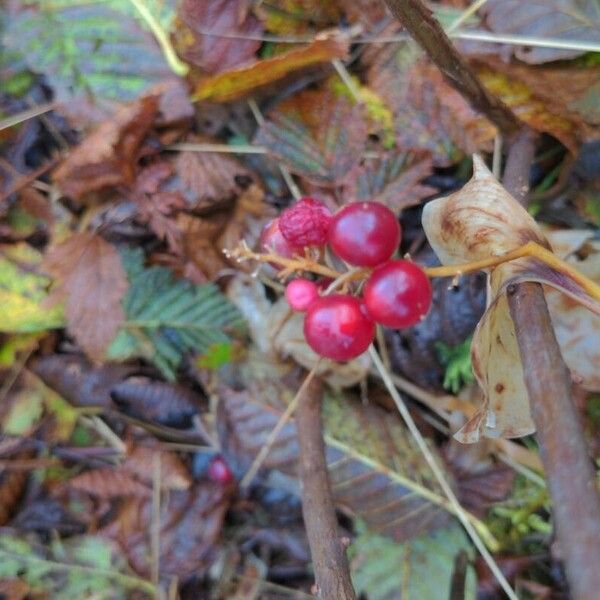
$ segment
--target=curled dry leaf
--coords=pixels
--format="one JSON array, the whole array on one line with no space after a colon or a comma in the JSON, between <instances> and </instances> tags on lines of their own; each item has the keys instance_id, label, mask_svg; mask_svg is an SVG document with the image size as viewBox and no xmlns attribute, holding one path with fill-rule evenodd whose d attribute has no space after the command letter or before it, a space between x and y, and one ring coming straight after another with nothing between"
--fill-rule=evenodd
<instances>
[{"instance_id":1,"label":"curled dry leaf","mask_svg":"<svg viewBox=\"0 0 600 600\"><path fill-rule=\"evenodd\" d=\"M60 244L51 248L44 257L43 268L57 281L47 301L54 303L64 300L68 328L89 357L95 361L101 361L109 345L114 338L125 317L121 303L128 286L126 275L116 248L94 233L77 233Z\"/></svg>"},{"instance_id":2,"label":"curled dry leaf","mask_svg":"<svg viewBox=\"0 0 600 600\"><path fill-rule=\"evenodd\" d=\"M526 281L535 281L553 287L589 309L600 313L600 307L568 273L552 268L537 259L526 257L502 264L490 271L488 308L475 330L471 351L473 370L485 396L484 404L479 411L455 436L462 442L475 442L483 435L490 437L516 437L526 435L534 431L514 327L509 311L506 290L510 284ZM474 176L460 191L430 203L425 208L423 214L423 227L430 243L443 264L459 264L501 255L516 249L529 242L534 242L546 248L550 246L540 227L521 205L511 196L493 176L479 157L474 156Z\"/></svg>"},{"instance_id":3,"label":"curled dry leaf","mask_svg":"<svg viewBox=\"0 0 600 600\"><path fill-rule=\"evenodd\" d=\"M108 467L87 471L70 479L67 485L71 488L83 492L101 499L110 499L124 497L149 497L151 494L151 488L138 480L124 468L112 468Z\"/></svg>"},{"instance_id":4,"label":"curled dry leaf","mask_svg":"<svg viewBox=\"0 0 600 600\"><path fill-rule=\"evenodd\" d=\"M184 490L189 488L191 484L191 479L188 471L182 462L175 453L163 451L155 444L151 446L141 445L135 445L129 448L123 467L139 479L150 486L152 485L155 463L157 456L160 461L161 488L172 490Z\"/></svg>"},{"instance_id":5,"label":"curled dry leaf","mask_svg":"<svg viewBox=\"0 0 600 600\"><path fill-rule=\"evenodd\" d=\"M122 107L107 120L102 123L78 146L68 156L53 174L54 181L64 194L78 200L87 193L123 183L131 184L134 180L138 150L145 135L153 124L158 110L158 99L154 97L146 97Z\"/></svg>"}]
</instances>

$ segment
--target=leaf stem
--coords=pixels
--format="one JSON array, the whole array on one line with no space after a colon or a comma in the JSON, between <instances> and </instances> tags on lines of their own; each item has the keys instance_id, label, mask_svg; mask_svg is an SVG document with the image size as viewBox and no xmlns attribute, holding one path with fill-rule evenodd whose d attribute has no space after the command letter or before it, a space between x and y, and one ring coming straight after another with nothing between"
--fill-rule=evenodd
<instances>
[{"instance_id":1,"label":"leaf stem","mask_svg":"<svg viewBox=\"0 0 600 600\"><path fill-rule=\"evenodd\" d=\"M168 35L155 17L144 3L143 0L129 0L139 13L150 29L155 37L163 53L168 64L175 74L184 77L189 71L189 66L180 60L175 51L169 39Z\"/></svg>"}]
</instances>

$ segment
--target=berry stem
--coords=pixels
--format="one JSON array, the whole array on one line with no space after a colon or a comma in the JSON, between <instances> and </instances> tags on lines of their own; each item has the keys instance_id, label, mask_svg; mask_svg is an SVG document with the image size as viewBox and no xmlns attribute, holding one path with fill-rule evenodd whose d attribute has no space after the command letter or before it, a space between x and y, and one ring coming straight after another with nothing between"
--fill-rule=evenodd
<instances>
[{"instance_id":1,"label":"berry stem","mask_svg":"<svg viewBox=\"0 0 600 600\"><path fill-rule=\"evenodd\" d=\"M517 259L527 257L535 258L543 262L553 269L561 272L567 275L577 283L594 299L600 300L600 286L585 276L570 264L554 255L551 251L534 242L530 241L521 247L502 255L459 265L452 265L424 268L426 275L430 277L447 277L458 276L496 266Z\"/></svg>"}]
</instances>

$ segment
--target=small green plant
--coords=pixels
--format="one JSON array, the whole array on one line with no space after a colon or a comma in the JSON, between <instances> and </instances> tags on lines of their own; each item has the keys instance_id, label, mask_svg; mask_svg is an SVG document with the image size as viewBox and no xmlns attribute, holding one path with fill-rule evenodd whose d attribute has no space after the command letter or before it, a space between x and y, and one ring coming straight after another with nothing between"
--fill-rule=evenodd
<instances>
[{"instance_id":1,"label":"small green plant","mask_svg":"<svg viewBox=\"0 0 600 600\"><path fill-rule=\"evenodd\" d=\"M438 353L439 359L445 368L443 387L454 394L458 393L464 385L474 382L474 377L472 369L470 349L472 340L472 336L470 336L459 345L451 347L441 342L436 342L436 349Z\"/></svg>"}]
</instances>

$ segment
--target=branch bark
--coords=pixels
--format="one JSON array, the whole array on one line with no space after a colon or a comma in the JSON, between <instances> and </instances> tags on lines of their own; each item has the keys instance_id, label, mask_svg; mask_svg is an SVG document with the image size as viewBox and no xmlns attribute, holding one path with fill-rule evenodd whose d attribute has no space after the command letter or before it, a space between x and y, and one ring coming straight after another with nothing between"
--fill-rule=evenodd
<instances>
[{"instance_id":1,"label":"branch bark","mask_svg":"<svg viewBox=\"0 0 600 600\"><path fill-rule=\"evenodd\" d=\"M536 426L541 455L553 503L554 520L573 597L582 600L597 597L600 584L600 539L600 503L594 471L586 448L582 429L572 400L571 377L560 352L541 285L533 282L510 287L508 301L514 324L530 401L532 418ZM509 150L503 182L508 191L524 204L527 192L529 172L535 149L533 133L515 117L511 110L489 94L467 64L458 53L428 9L418 0L386 0L390 9L427 53L454 87L471 105L489 118L509 142Z\"/></svg>"},{"instance_id":2,"label":"branch bark","mask_svg":"<svg viewBox=\"0 0 600 600\"><path fill-rule=\"evenodd\" d=\"M315 379L309 385L299 401L296 418L300 451L300 478L302 486L302 502L303 516L310 546L319 598L326 600L355 600L356 597L351 583L349 567L346 555L346 547L340 535L329 483L325 458L325 446L322 433L321 411L322 393L321 381Z\"/></svg>"}]
</instances>

